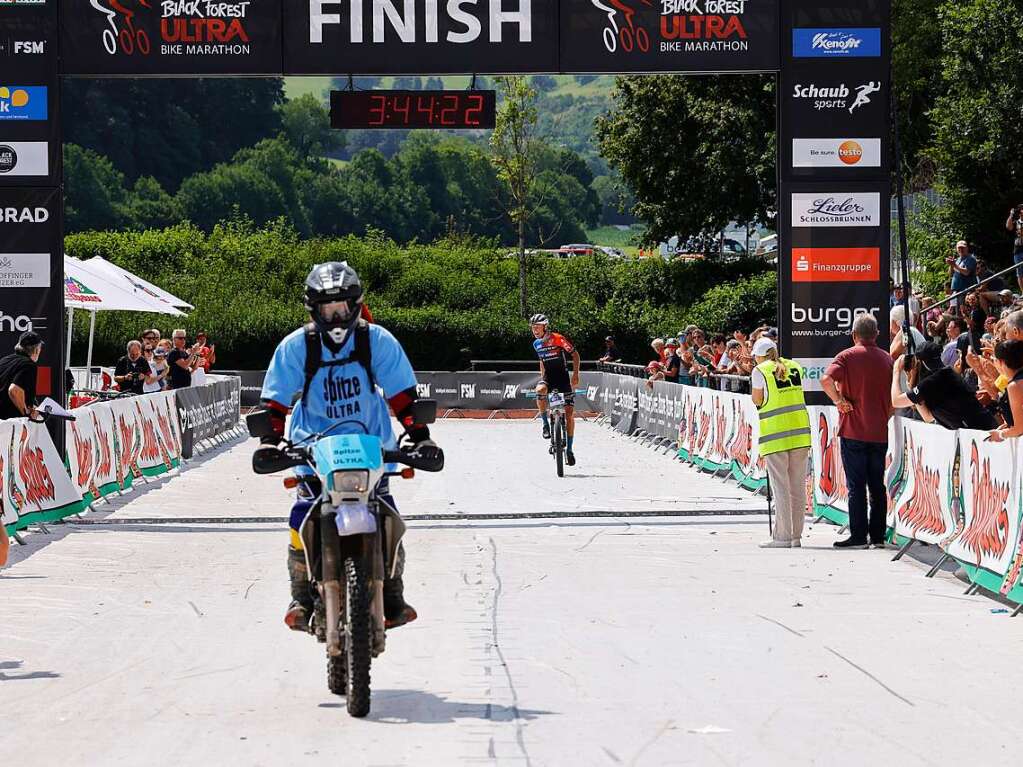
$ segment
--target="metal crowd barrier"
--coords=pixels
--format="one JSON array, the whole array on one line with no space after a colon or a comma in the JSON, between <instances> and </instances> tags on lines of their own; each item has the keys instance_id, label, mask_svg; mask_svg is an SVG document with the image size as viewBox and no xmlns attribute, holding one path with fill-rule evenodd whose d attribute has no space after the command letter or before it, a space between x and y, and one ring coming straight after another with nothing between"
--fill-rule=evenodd
<instances>
[{"instance_id":1,"label":"metal crowd barrier","mask_svg":"<svg viewBox=\"0 0 1023 767\"><path fill-rule=\"evenodd\" d=\"M680 383L720 391L741 394L751 394L750 377L737 375L712 373L707 376L684 376ZM597 371L640 378L648 378L646 366L621 363L603 363L597 362L596 367Z\"/></svg>"}]
</instances>

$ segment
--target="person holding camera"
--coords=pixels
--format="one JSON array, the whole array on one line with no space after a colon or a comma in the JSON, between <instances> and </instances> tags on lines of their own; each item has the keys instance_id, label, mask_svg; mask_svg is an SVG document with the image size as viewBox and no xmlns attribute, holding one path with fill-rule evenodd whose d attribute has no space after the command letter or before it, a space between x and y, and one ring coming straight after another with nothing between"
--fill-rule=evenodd
<instances>
[{"instance_id":1,"label":"person holding camera","mask_svg":"<svg viewBox=\"0 0 1023 767\"><path fill-rule=\"evenodd\" d=\"M956 255L946 258L946 262L949 266L951 271L951 287L953 294L967 289L977 283L977 260L970 252L968 243L964 240L960 240L956 245ZM955 306L960 302L956 299Z\"/></svg>"},{"instance_id":2,"label":"person holding camera","mask_svg":"<svg viewBox=\"0 0 1023 767\"><path fill-rule=\"evenodd\" d=\"M901 356L895 361L891 385L892 407L897 410L912 407L916 409L924 421L939 424L947 429L968 429L987 430L995 428L995 419L977 400L975 393L955 371L942 362L942 346L929 341L918 348L908 367L905 356ZM908 375L908 388L903 387L901 372Z\"/></svg>"},{"instance_id":3,"label":"person holding camera","mask_svg":"<svg viewBox=\"0 0 1023 767\"><path fill-rule=\"evenodd\" d=\"M1023 293L1023 203L1010 209L1006 225L1006 229L1014 234L1013 253L1013 261L1016 266L1017 283Z\"/></svg>"},{"instance_id":4,"label":"person holding camera","mask_svg":"<svg viewBox=\"0 0 1023 767\"><path fill-rule=\"evenodd\" d=\"M136 340L130 340L127 345L127 354L119 359L116 364L114 378L121 392L130 392L134 394L143 394L146 382L152 383L156 380L149 363L142 354L142 344Z\"/></svg>"}]
</instances>

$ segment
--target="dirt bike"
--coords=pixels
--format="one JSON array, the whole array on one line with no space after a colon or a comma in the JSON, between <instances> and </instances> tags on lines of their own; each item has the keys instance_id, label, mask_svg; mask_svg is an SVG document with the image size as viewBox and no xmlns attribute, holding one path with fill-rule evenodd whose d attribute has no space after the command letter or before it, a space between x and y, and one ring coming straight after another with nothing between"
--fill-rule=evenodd
<instances>
[{"instance_id":1,"label":"dirt bike","mask_svg":"<svg viewBox=\"0 0 1023 767\"><path fill-rule=\"evenodd\" d=\"M370 670L372 660L386 649L383 580L394 575L397 564L398 548L406 528L397 510L384 500L381 485L389 477L411 478L416 468L431 472L443 470L443 459L426 458L406 449L385 450L379 437L367 434L329 434L344 425L364 425L346 419L298 443L285 441L282 448L256 451L252 467L257 474L269 474L300 466L312 468L323 489L303 522L300 532L306 554L307 566L316 594L310 630L326 646L328 687L334 694L345 695L349 715L365 718L371 707ZM428 425L436 420L436 402L421 399L412 405L412 419L415 424ZM257 437L272 435L269 413L261 410L246 417L250 434ZM299 477L288 477L284 486L291 488L301 484ZM402 471L388 471L388 463L407 466ZM398 445L408 436L405 432Z\"/></svg>"}]
</instances>

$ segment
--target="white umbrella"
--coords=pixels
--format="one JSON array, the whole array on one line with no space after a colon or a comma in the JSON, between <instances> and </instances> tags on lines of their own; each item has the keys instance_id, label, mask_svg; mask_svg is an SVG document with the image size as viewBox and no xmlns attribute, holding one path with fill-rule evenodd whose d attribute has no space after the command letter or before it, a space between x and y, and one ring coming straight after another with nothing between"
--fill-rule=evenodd
<instances>
[{"instance_id":1,"label":"white umbrella","mask_svg":"<svg viewBox=\"0 0 1023 767\"><path fill-rule=\"evenodd\" d=\"M87 358L87 368L91 366L95 327L96 311L130 311L156 313L185 316L181 311L166 302L125 286L90 267L89 263L64 255L64 290L65 304L68 309L68 326L66 360L66 367L70 367L70 356L74 308L84 309L90 312L90 328Z\"/></svg>"},{"instance_id":2,"label":"white umbrella","mask_svg":"<svg viewBox=\"0 0 1023 767\"><path fill-rule=\"evenodd\" d=\"M129 271L110 262L99 256L96 256L82 263L98 274L109 276L115 284L120 280L122 285L138 293L142 293L174 307L189 309L194 309L192 305Z\"/></svg>"}]
</instances>

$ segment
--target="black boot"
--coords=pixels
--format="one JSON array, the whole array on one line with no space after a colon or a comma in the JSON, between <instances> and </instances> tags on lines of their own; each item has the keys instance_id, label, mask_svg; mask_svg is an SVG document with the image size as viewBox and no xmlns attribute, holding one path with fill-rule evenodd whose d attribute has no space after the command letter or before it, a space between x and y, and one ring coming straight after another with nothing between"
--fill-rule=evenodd
<instances>
[{"instance_id":1,"label":"black boot","mask_svg":"<svg viewBox=\"0 0 1023 767\"><path fill-rule=\"evenodd\" d=\"M385 628L389 629L404 625L415 620L418 616L414 608L405 602L403 595L403 580L400 576L395 578L384 581L383 590L385 621Z\"/></svg>"},{"instance_id":2,"label":"black boot","mask_svg":"<svg viewBox=\"0 0 1023 767\"><path fill-rule=\"evenodd\" d=\"M309 618L313 611L313 599L304 552L289 546L288 553L288 569L291 586L292 601L287 610L284 620L285 624L293 630L307 632L309 628Z\"/></svg>"}]
</instances>

